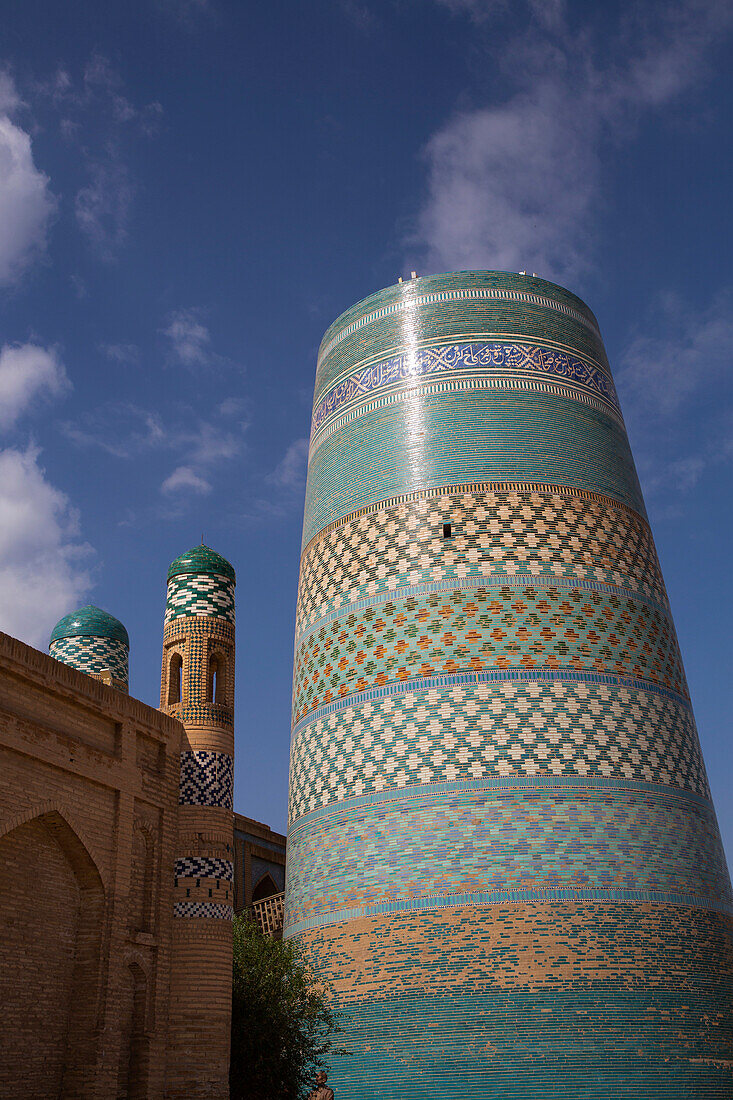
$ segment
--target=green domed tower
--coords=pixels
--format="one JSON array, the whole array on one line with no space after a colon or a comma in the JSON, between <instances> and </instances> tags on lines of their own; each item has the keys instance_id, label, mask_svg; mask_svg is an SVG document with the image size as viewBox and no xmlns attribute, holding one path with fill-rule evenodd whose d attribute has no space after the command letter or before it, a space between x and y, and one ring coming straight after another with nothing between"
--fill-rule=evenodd
<instances>
[{"instance_id":1,"label":"green domed tower","mask_svg":"<svg viewBox=\"0 0 733 1100\"><path fill-rule=\"evenodd\" d=\"M110 684L120 690L127 692L129 684L129 637L126 629L120 621L109 613L93 605L87 605L61 618L52 632L49 644L49 652L52 657L78 670Z\"/></svg>"},{"instance_id":2,"label":"green domed tower","mask_svg":"<svg viewBox=\"0 0 733 1100\"><path fill-rule=\"evenodd\" d=\"M182 746L171 970L171 1016L167 1096L181 1099L229 1097L228 1065L230 1040L233 892L234 620L235 571L228 560L202 544L177 557L168 570L160 708L181 721L186 731Z\"/></svg>"}]
</instances>

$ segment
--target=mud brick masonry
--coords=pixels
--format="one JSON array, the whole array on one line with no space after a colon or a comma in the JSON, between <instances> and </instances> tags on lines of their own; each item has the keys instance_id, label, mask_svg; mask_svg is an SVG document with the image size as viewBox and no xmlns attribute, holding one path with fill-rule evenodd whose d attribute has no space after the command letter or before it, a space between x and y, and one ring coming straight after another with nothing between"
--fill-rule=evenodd
<instances>
[{"instance_id":1,"label":"mud brick masonry","mask_svg":"<svg viewBox=\"0 0 733 1100\"><path fill-rule=\"evenodd\" d=\"M411 280L372 295L337 319L322 340L316 376L296 625L285 933L309 946L344 1013L343 1045L352 1053L336 1066L329 1083L348 1100L505 1100L730 1098L733 1094L733 949L730 884L668 601L606 354L591 309L568 291L538 278L496 272L466 272Z\"/></svg>"},{"instance_id":2,"label":"mud brick masonry","mask_svg":"<svg viewBox=\"0 0 733 1100\"><path fill-rule=\"evenodd\" d=\"M238 816L240 872L235 886L233 833L234 569L220 555L201 545L178 558L169 569L160 711L128 696L129 637L121 621L91 605L65 616L52 631L49 657L0 633L0 1005L0 1096L18 1100L61 1098L151 1100L227 1097L231 998L231 921L233 910L283 888L284 838L255 821Z\"/></svg>"}]
</instances>

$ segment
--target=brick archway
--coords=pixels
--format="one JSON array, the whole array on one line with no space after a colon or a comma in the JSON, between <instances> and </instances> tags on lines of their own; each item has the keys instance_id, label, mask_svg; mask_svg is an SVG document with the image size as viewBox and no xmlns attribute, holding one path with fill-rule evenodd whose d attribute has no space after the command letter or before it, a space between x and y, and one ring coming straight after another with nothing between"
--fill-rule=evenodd
<instances>
[{"instance_id":1,"label":"brick archway","mask_svg":"<svg viewBox=\"0 0 733 1100\"><path fill-rule=\"evenodd\" d=\"M0 999L6 1016L22 1020L25 1041L19 1049L17 1028L6 1033L15 1041L5 1049L4 1029L0 1029L0 1095L11 1095L20 1100L37 1096L62 1097L79 1095L83 1079L88 1085L96 1060L100 946L104 919L105 893L99 870L87 847L60 808L45 803L40 812L17 818L0 835L0 861L4 869L4 889L0 896L0 926L4 927L0 948Z\"/></svg>"}]
</instances>

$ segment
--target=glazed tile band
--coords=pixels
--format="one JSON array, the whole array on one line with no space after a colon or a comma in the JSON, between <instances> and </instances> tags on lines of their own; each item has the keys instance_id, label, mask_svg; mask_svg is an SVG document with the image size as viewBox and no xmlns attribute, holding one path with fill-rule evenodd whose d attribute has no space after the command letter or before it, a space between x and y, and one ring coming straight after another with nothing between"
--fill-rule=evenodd
<instances>
[{"instance_id":1,"label":"glazed tile band","mask_svg":"<svg viewBox=\"0 0 733 1100\"><path fill-rule=\"evenodd\" d=\"M594 321L580 311L567 306L552 298L540 295L501 289L483 288L457 291L446 291L418 296L408 301L395 303L370 312L348 325L331 338L328 343L319 350L318 361L319 366L328 356L335 346L364 326L381 319L436 302L458 302L478 299L532 303L562 313L588 328L600 340L600 332Z\"/></svg>"},{"instance_id":2,"label":"glazed tile band","mask_svg":"<svg viewBox=\"0 0 733 1100\"><path fill-rule=\"evenodd\" d=\"M226 904L190 902L185 901L174 903L174 917L191 919L195 918L216 919L232 921L234 914L233 907Z\"/></svg>"},{"instance_id":3,"label":"glazed tile band","mask_svg":"<svg viewBox=\"0 0 733 1100\"><path fill-rule=\"evenodd\" d=\"M395 681L373 688L343 696L309 713L293 726L292 737L296 736L304 726L322 717L354 705L379 699L385 696L452 686L507 681L563 680L612 685L633 688L667 697L685 706L690 706L689 698L652 681L647 681L631 677L563 669L536 668L532 669L510 668L495 671L463 672Z\"/></svg>"},{"instance_id":4,"label":"glazed tile band","mask_svg":"<svg viewBox=\"0 0 733 1100\"><path fill-rule=\"evenodd\" d=\"M599 399L611 413L620 419L620 409L613 381L607 372L594 364L551 347L500 342L473 342L467 343L422 347L364 366L331 387L314 408L311 431L311 451L315 449L321 430L340 409L369 395L397 386L407 387L415 385L418 379L435 376L452 377L468 376L472 387L476 388L481 384L520 387L535 376L563 380L583 394Z\"/></svg>"},{"instance_id":5,"label":"glazed tile band","mask_svg":"<svg viewBox=\"0 0 733 1100\"><path fill-rule=\"evenodd\" d=\"M589 491L581 488L553 483L502 481L451 484L421 489L376 501L350 512L320 529L304 544L301 554L302 558L315 541L321 539L340 527L353 523L364 516L372 515L401 504L435 497L484 493L541 493L555 495L560 498L574 498L596 502L621 513L627 513L648 526L646 516L626 503L604 494Z\"/></svg>"}]
</instances>

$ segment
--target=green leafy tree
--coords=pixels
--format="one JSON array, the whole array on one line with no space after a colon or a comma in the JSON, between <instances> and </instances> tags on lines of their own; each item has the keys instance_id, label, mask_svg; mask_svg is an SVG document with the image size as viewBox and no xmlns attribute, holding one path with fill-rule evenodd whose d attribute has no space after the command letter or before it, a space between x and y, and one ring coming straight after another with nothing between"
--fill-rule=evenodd
<instances>
[{"instance_id":1,"label":"green leafy tree","mask_svg":"<svg viewBox=\"0 0 733 1100\"><path fill-rule=\"evenodd\" d=\"M330 1007L327 990L319 983L302 946L296 941L275 939L264 935L256 924L239 915L234 922L233 1000L230 1082L232 1100L261 1100L272 1097L278 1100L303 1100L312 1089L314 1076L320 1068L327 1068L327 1058L344 1052L335 1048L333 1040L339 1029L337 1016Z\"/></svg>"}]
</instances>

